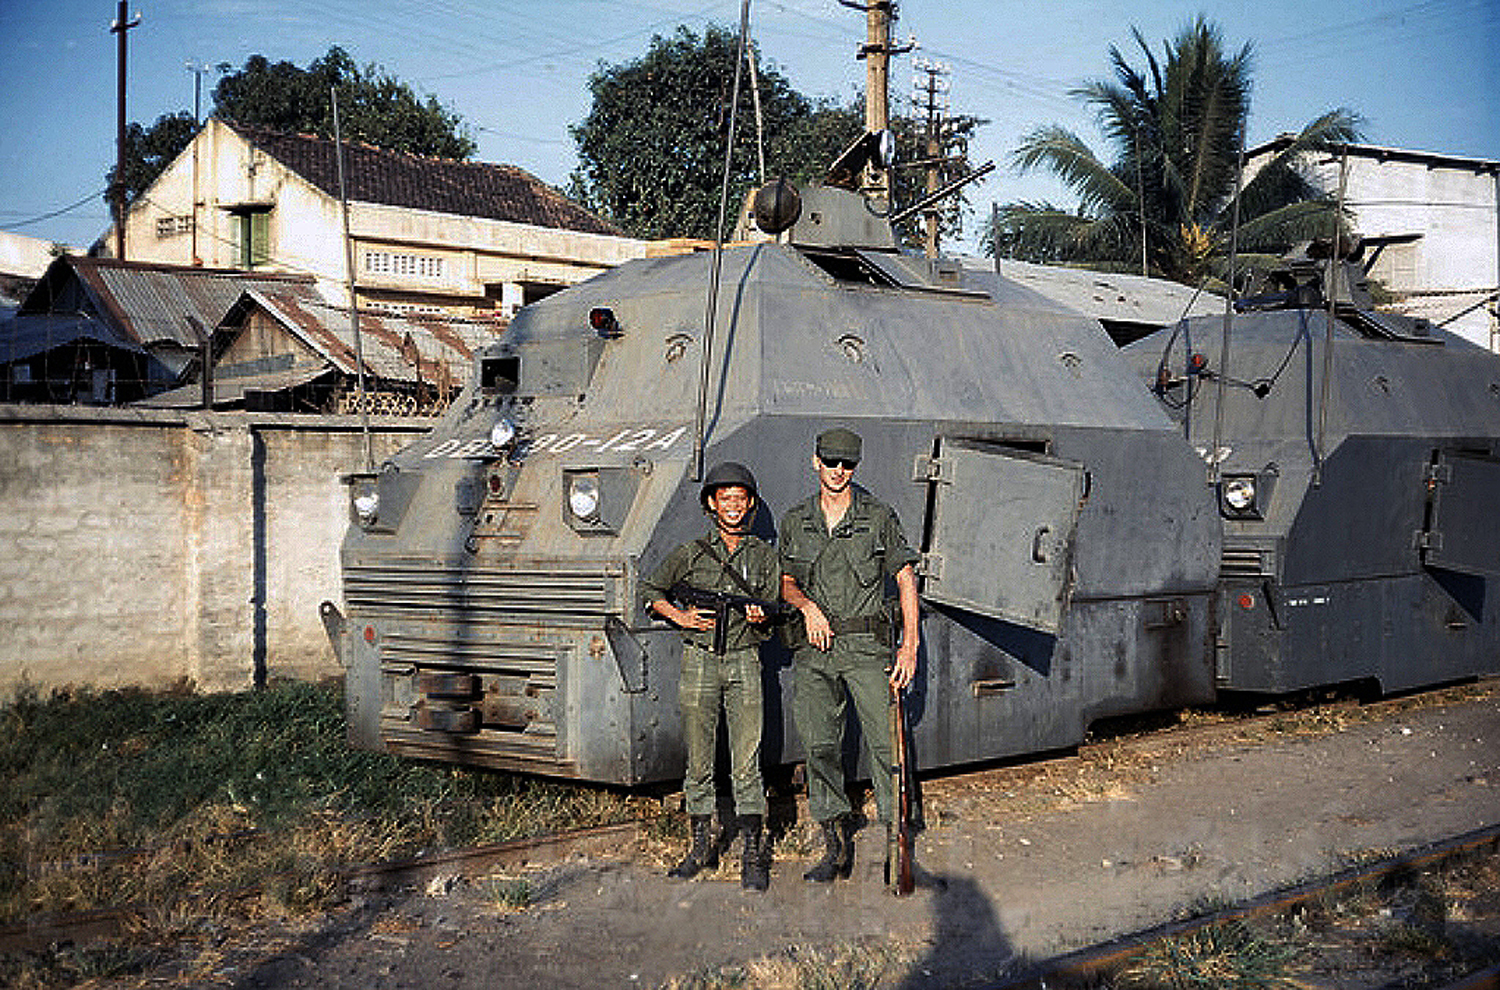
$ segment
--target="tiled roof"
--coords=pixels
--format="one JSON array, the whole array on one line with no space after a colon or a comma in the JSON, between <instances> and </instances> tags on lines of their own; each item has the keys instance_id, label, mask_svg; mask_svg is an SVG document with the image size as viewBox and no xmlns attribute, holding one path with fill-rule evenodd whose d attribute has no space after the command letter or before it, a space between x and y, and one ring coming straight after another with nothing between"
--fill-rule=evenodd
<instances>
[{"instance_id":1,"label":"tiled roof","mask_svg":"<svg viewBox=\"0 0 1500 990\"><path fill-rule=\"evenodd\" d=\"M435 158L377 148L366 144L345 142L345 176L350 200L521 223L550 228L623 237L622 232L520 168L508 165ZM334 141L310 135L282 133L225 121L240 136L330 196L339 198L338 165Z\"/></svg>"}]
</instances>

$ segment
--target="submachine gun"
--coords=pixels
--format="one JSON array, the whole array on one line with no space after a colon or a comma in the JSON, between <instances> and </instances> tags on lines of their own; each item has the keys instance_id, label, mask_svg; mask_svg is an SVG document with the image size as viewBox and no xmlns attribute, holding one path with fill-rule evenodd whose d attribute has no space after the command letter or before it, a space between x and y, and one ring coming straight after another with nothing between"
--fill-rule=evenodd
<instances>
[{"instance_id":1,"label":"submachine gun","mask_svg":"<svg viewBox=\"0 0 1500 990\"><path fill-rule=\"evenodd\" d=\"M782 601L765 601L751 596L721 591L701 589L680 581L668 590L668 599L681 608L701 608L713 611L715 622L713 635L712 650L715 655L722 656L726 651L726 641L730 609L744 610L752 606L757 606L765 613L767 626L784 619L795 610Z\"/></svg>"}]
</instances>

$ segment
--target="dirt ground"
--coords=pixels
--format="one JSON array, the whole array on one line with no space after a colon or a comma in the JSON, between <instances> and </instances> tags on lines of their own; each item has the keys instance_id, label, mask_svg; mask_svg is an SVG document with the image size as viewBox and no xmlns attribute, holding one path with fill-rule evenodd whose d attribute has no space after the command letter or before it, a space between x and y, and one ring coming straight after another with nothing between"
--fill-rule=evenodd
<instances>
[{"instance_id":1,"label":"dirt ground","mask_svg":"<svg viewBox=\"0 0 1500 990\"><path fill-rule=\"evenodd\" d=\"M1491 687L1370 715L1359 709L1303 715L1252 730L1211 726L1199 735L1093 745L1076 757L924 782L927 829L918 839L919 889L907 899L890 896L882 885L883 832L861 831L852 880L819 886L800 879L814 849L812 829L798 822L777 847L770 890L761 895L740 890L736 863L691 882L667 880L662 869L681 850L646 838L606 856L578 857L490 877L439 877L415 889L358 894L336 912L221 934L121 985L339 988L652 987L760 959L763 986L779 982L770 960L863 946L866 958L901 967L889 984L914 989L984 983L1038 960L1331 871L1371 853L1409 849L1500 822L1500 694Z\"/></svg>"}]
</instances>

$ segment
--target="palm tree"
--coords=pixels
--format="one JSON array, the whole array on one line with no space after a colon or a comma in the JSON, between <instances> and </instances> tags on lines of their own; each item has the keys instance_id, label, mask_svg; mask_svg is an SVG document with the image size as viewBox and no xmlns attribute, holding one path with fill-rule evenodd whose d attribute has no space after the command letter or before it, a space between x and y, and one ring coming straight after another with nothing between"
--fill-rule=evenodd
<instances>
[{"instance_id":1,"label":"palm tree","mask_svg":"<svg viewBox=\"0 0 1500 990\"><path fill-rule=\"evenodd\" d=\"M1042 168L1052 171L1079 196L1079 207L1072 212L1047 203L1016 202L998 208L991 243L995 253L1027 260L1082 264L1119 270L1142 270L1191 284L1224 270L1233 223L1240 150L1249 104L1252 46L1248 43L1232 56L1226 54L1218 30L1201 15L1165 45L1165 61L1160 63L1136 28L1132 33L1148 64L1144 72L1129 64L1116 46L1109 48L1117 82L1089 82L1072 93L1097 108L1100 125L1113 150L1113 164L1105 164L1081 139L1061 126L1043 126L1026 137L1012 159L1021 172ZM1296 241L1329 234L1334 203L1313 187L1297 163L1307 151L1331 149L1359 138L1360 116L1342 107L1324 114L1305 126L1284 149L1244 182L1239 199L1239 249L1279 254Z\"/></svg>"}]
</instances>

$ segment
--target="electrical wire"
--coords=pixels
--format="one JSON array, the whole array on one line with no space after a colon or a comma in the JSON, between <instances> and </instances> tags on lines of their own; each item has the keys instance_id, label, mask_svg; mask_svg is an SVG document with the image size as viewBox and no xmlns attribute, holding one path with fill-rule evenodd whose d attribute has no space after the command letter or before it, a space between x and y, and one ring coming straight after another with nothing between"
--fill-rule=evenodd
<instances>
[{"instance_id":1,"label":"electrical wire","mask_svg":"<svg viewBox=\"0 0 1500 990\"><path fill-rule=\"evenodd\" d=\"M104 195L109 190L105 189L89 195L67 206L51 212L19 221L0 224L0 229L9 230L54 218L69 212Z\"/></svg>"}]
</instances>

